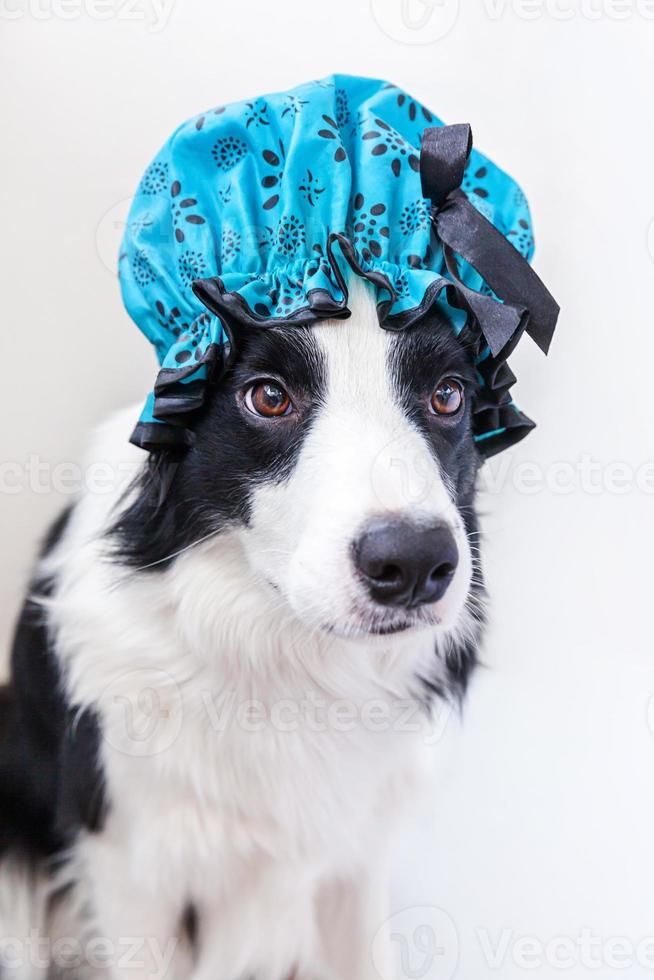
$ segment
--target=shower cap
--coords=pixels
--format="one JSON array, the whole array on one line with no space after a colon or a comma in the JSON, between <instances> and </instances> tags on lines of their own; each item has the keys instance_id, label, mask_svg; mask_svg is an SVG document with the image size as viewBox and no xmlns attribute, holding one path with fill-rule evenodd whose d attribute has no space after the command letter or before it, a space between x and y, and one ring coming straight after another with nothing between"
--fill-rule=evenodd
<instances>
[{"instance_id":1,"label":"shower cap","mask_svg":"<svg viewBox=\"0 0 654 980\"><path fill-rule=\"evenodd\" d=\"M436 306L473 353L480 385L473 404L473 433L481 455L488 456L518 441L535 425L513 402L509 391L515 380L506 360L525 331L546 353L557 320L558 306L529 265L534 247L528 203L516 182L474 148L469 125L446 126L427 108L393 84L365 78L336 75L286 91L208 110L180 125L144 173L131 207L119 261L120 282L126 310L155 348L161 367L131 441L148 450L193 445L193 422L211 390L238 355L238 336L243 329L312 324L320 319L349 317L347 279L349 269L374 285L380 328L401 332L417 322Z\"/></svg>"}]
</instances>

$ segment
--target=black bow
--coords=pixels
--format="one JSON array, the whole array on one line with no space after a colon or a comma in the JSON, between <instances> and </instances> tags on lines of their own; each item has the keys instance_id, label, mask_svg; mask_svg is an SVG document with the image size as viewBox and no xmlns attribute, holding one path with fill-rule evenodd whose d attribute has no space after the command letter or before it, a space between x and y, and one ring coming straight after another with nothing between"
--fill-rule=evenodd
<instances>
[{"instance_id":1,"label":"black bow","mask_svg":"<svg viewBox=\"0 0 654 980\"><path fill-rule=\"evenodd\" d=\"M526 260L500 232L470 203L460 187L472 146L472 133L468 123L450 126L429 128L424 131L420 159L420 171L423 195L432 201L433 209L432 218L438 238L442 243L447 270L455 285L461 303L476 320L494 356L525 330L546 354L549 347L559 312L557 303ZM460 280L457 256L469 263L484 280L499 300L469 288Z\"/></svg>"}]
</instances>

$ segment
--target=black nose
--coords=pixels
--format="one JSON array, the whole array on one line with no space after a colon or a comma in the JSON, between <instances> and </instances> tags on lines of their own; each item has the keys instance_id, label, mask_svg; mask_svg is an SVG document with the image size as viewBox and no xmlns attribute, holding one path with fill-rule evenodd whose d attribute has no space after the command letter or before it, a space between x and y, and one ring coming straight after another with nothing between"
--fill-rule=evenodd
<instances>
[{"instance_id":1,"label":"black nose","mask_svg":"<svg viewBox=\"0 0 654 980\"><path fill-rule=\"evenodd\" d=\"M458 562L458 551L452 532L445 524L424 527L404 521L384 521L371 524L354 544L354 558L356 566L363 577L374 601L387 605L410 607L438 601L445 593L454 575Z\"/></svg>"}]
</instances>

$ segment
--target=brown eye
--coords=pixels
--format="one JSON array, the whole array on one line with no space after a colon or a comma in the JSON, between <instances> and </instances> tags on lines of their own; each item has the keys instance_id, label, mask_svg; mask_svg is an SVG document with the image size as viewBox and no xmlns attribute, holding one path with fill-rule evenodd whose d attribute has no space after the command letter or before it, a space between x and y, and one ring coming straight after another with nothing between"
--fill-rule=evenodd
<instances>
[{"instance_id":1,"label":"brown eye","mask_svg":"<svg viewBox=\"0 0 654 980\"><path fill-rule=\"evenodd\" d=\"M289 395L279 383L271 379L267 379L255 383L246 390L244 401L249 411L256 415L264 417L277 417L289 414L292 409L292 405Z\"/></svg>"},{"instance_id":2,"label":"brown eye","mask_svg":"<svg viewBox=\"0 0 654 980\"><path fill-rule=\"evenodd\" d=\"M446 378L441 381L433 393L431 399L431 406L433 411L440 415L453 415L459 410L463 402L463 387L458 381L452 378Z\"/></svg>"}]
</instances>

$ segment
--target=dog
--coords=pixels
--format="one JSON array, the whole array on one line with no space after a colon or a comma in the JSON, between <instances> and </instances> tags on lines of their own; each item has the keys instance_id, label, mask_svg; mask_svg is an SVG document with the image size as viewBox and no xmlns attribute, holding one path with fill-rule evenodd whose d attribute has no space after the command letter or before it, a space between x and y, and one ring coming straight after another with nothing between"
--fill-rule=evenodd
<instances>
[{"instance_id":1,"label":"dog","mask_svg":"<svg viewBox=\"0 0 654 980\"><path fill-rule=\"evenodd\" d=\"M473 357L438 307L399 334L380 328L371 285L355 275L349 283L351 319L241 331L238 358L194 422L194 447L149 454L127 443L133 410L118 414L100 430L88 456L122 472L112 493L84 493L56 522L45 541L16 631L11 680L0 707L0 901L2 978L75 977L191 978L195 980L371 980L392 975L390 940L383 935L389 912L389 874L395 842L432 779L424 729L440 700L460 701L476 661L485 616L474 486L481 459L472 435L471 414L477 383Z\"/></svg>"}]
</instances>

